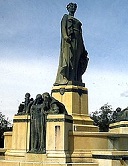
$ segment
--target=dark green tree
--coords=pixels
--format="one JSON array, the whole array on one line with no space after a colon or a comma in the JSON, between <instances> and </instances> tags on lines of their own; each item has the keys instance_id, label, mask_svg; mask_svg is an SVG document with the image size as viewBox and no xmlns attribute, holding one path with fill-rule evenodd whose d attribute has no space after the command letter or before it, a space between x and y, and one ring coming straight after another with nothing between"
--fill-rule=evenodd
<instances>
[{"instance_id":1,"label":"dark green tree","mask_svg":"<svg viewBox=\"0 0 128 166\"><path fill-rule=\"evenodd\" d=\"M111 117L112 119L113 110L111 106L112 105L104 104L99 110L95 110L97 111L91 113L90 116L93 121L94 121L94 125L98 126L99 127L99 131L103 132L107 132L109 129L109 124L110 124L112 120Z\"/></svg>"},{"instance_id":2,"label":"dark green tree","mask_svg":"<svg viewBox=\"0 0 128 166\"><path fill-rule=\"evenodd\" d=\"M4 146L4 132L9 131L13 130L12 129L11 124L8 119L5 118L5 114L4 116L0 111L0 148L3 148Z\"/></svg>"}]
</instances>

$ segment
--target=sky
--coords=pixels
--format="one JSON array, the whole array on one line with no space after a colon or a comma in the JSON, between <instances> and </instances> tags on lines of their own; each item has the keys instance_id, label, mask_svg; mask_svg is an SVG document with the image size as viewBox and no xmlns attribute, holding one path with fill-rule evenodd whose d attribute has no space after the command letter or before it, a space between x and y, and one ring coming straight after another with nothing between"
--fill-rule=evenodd
<instances>
[{"instance_id":1,"label":"sky","mask_svg":"<svg viewBox=\"0 0 128 166\"><path fill-rule=\"evenodd\" d=\"M77 3L78 7L74 16L82 22L83 37L85 46L89 54L89 64L87 70L83 76L83 81L88 89L89 107L89 113L94 112L102 106L107 103L114 109L118 107L125 108L128 106L128 43L128 0L74 0L76 1L63 0L0 0L0 111L11 120L17 112L19 104L24 100L24 96L26 92L30 93L31 97L35 98L37 94L46 92L50 93L55 81L58 66L60 47L60 22L64 14L67 13L66 6L69 2Z\"/></svg>"}]
</instances>

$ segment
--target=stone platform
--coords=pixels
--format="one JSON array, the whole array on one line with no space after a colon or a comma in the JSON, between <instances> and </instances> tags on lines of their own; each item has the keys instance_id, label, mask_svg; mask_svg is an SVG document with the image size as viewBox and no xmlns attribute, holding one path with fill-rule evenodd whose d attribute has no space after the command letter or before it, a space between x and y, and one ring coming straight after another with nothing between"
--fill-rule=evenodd
<instances>
[{"instance_id":1,"label":"stone platform","mask_svg":"<svg viewBox=\"0 0 128 166\"><path fill-rule=\"evenodd\" d=\"M13 132L7 132L4 134L5 138L5 148L3 152L4 155L0 157L0 166L63 166L123 166L128 166L128 121L115 123L110 125L110 132L98 132L98 128L92 124L93 122L88 115L88 92L87 88L75 86L66 86L59 86L53 87L52 92L52 96L64 104L66 108L69 115L60 114L54 115L48 115L46 125L46 154L31 153L29 152L30 138L30 115L20 115L14 116L13 125Z\"/></svg>"},{"instance_id":2,"label":"stone platform","mask_svg":"<svg viewBox=\"0 0 128 166\"><path fill-rule=\"evenodd\" d=\"M9 133L5 133L5 143L7 150L4 158L1 158L0 162L0 166L31 166L41 166L45 165L50 166L62 165L67 166L71 166L76 165L74 166L84 165L88 166L90 165L94 166L98 166L98 164L92 161L92 156L90 152L86 151L81 151L82 147L81 147L79 152L74 152L73 147L71 143L72 139L70 141L70 132L73 132L73 119L71 115L48 115L47 120L46 148L46 154L39 154L29 153L29 149L30 127L30 116L26 115L21 115L17 116L14 116L13 125L13 131ZM14 137L18 132L17 139ZM10 142L12 143L7 143Z\"/></svg>"},{"instance_id":3,"label":"stone platform","mask_svg":"<svg viewBox=\"0 0 128 166\"><path fill-rule=\"evenodd\" d=\"M12 138L10 133L5 133L5 142L7 150L5 154L5 159L3 158L0 159L0 166L40 166L55 166L59 165L70 166L78 166L82 165L89 166L102 166L105 161L105 166L108 163L109 166L123 166L119 164L122 164L128 166L128 151L127 153L128 147L128 134L119 133L111 132L97 132L75 131L73 128L73 119L71 115L48 115L47 120L47 133L46 137L47 141L46 146L46 154L39 154L29 153L29 137L28 133L30 133L28 126L30 125L30 117L26 115L22 116L14 116L14 126L12 134ZM6 141L9 141L9 137L12 142L12 146L10 148L10 144L7 144ZM13 137L17 132L18 136L17 140ZM17 141L15 147L15 150L13 145L15 141ZM23 132L17 131L20 130L22 125ZM25 147L20 149L21 146L20 143ZM22 136L24 132L24 138Z\"/></svg>"}]
</instances>

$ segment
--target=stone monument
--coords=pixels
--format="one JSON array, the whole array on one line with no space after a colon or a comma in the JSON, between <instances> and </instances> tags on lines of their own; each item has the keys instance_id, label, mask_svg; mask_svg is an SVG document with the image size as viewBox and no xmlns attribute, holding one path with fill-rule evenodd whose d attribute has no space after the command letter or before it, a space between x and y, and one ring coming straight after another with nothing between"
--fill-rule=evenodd
<instances>
[{"instance_id":1,"label":"stone monument","mask_svg":"<svg viewBox=\"0 0 128 166\"><path fill-rule=\"evenodd\" d=\"M13 120L13 132L5 132L5 145L0 154L0 166L73 166L123 166L121 165L128 166L128 121L111 124L109 132L99 132L97 127L93 125L93 122L88 114L88 90L82 80L82 76L85 72L88 64L88 54L85 48L83 40L81 27L82 23L73 16L78 6L74 3L70 3L66 6L69 13L64 15L61 22L61 38L60 57L58 70L55 82L50 94L46 92L42 94L38 94L35 99L31 98L29 93L26 93L25 97L25 101L20 104L18 111ZM122 116L127 120L127 109Z\"/></svg>"},{"instance_id":2,"label":"stone monument","mask_svg":"<svg viewBox=\"0 0 128 166\"><path fill-rule=\"evenodd\" d=\"M56 98L58 100L63 103L68 111L69 115L73 115L74 123L92 124L92 121L88 115L88 90L89 89L85 88L85 85L82 81L82 76L85 72L89 61L88 54L87 50L85 48L83 39L82 34L82 24L79 20L74 17L75 12L77 8L77 4L75 3L69 3L67 6L68 14L64 14L64 15L61 21L61 39L60 54L58 70L56 78L56 80L52 89L52 96Z\"/></svg>"}]
</instances>

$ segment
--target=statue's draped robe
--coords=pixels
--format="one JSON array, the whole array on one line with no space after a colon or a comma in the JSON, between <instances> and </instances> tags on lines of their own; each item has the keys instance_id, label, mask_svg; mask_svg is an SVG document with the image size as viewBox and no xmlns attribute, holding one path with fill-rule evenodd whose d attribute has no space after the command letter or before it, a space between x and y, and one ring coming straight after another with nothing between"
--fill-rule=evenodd
<instances>
[{"instance_id":1,"label":"statue's draped robe","mask_svg":"<svg viewBox=\"0 0 128 166\"><path fill-rule=\"evenodd\" d=\"M39 105L33 105L30 112L31 114L31 142L30 151L33 152L45 152L46 140L45 141L46 137L46 117L42 109L42 104L37 104Z\"/></svg>"},{"instance_id":2,"label":"statue's draped robe","mask_svg":"<svg viewBox=\"0 0 128 166\"><path fill-rule=\"evenodd\" d=\"M87 55L87 51L86 51L83 43L82 32L81 26L82 26L81 22L75 18L69 15L65 14L62 19L61 24L61 46L59 64L58 71L55 84L67 84L69 80L70 81L73 81L82 82L82 76L85 71L87 67L88 61ZM66 36L70 38L71 42L68 42L64 39Z\"/></svg>"}]
</instances>

